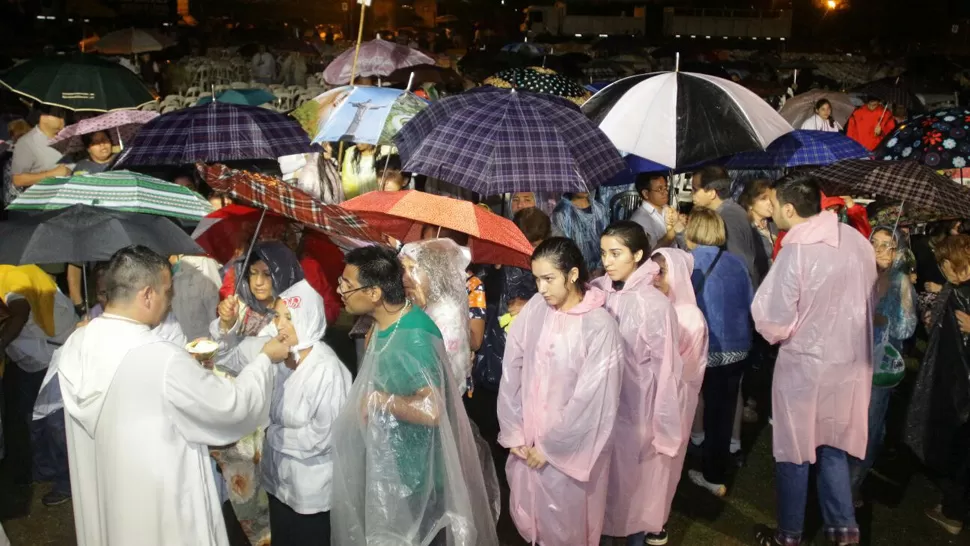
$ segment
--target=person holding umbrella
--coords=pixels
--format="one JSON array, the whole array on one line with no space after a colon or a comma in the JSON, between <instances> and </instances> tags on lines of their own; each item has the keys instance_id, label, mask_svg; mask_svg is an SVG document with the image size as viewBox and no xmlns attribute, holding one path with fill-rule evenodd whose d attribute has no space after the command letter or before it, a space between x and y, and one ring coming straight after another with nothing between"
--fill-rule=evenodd
<instances>
[{"instance_id":1,"label":"person holding umbrella","mask_svg":"<svg viewBox=\"0 0 970 546\"><path fill-rule=\"evenodd\" d=\"M89 158L78 161L75 165L73 170L73 174L94 174L104 172L108 167L114 156L113 151L113 143L106 130L92 133L86 134L80 136Z\"/></svg>"},{"instance_id":2,"label":"person holding umbrella","mask_svg":"<svg viewBox=\"0 0 970 546\"><path fill-rule=\"evenodd\" d=\"M895 120L887 105L883 105L879 98L874 96L868 96L865 104L854 111L847 122L846 135L855 140L871 151L877 147L886 135L893 131L896 126Z\"/></svg>"},{"instance_id":3,"label":"person holding umbrella","mask_svg":"<svg viewBox=\"0 0 970 546\"><path fill-rule=\"evenodd\" d=\"M25 188L33 185L46 178L70 175L71 169L65 165L57 165L63 154L47 143L64 127L66 112L64 108L43 106L36 111L37 124L32 130L18 140L11 160L12 188L8 189L6 202L10 203Z\"/></svg>"}]
</instances>

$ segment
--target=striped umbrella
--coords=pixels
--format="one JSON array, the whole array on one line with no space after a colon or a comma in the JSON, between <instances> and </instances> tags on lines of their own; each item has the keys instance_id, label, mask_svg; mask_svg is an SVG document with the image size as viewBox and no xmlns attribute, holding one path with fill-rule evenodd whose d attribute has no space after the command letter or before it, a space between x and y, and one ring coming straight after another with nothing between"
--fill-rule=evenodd
<instances>
[{"instance_id":1,"label":"striped umbrella","mask_svg":"<svg viewBox=\"0 0 970 546\"><path fill-rule=\"evenodd\" d=\"M192 221L198 221L212 211L211 204L200 195L182 186L130 171L110 171L102 173L45 179L27 189L8 206L8 210L35 211L47 211L56 210L80 204L121 211L144 213Z\"/></svg>"},{"instance_id":2,"label":"striped umbrella","mask_svg":"<svg viewBox=\"0 0 970 546\"><path fill-rule=\"evenodd\" d=\"M510 221L470 202L413 190L393 192L370 192L342 203L344 208L355 213L370 225L405 243L421 239L423 227L429 225L450 229L470 236L469 245L474 263L502 264L528 268L533 248L519 229Z\"/></svg>"}]
</instances>

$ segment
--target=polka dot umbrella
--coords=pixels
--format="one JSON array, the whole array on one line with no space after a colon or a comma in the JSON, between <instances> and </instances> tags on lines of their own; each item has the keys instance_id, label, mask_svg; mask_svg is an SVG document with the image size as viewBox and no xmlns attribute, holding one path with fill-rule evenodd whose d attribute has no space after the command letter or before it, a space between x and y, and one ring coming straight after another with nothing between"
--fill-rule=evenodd
<instances>
[{"instance_id":1,"label":"polka dot umbrella","mask_svg":"<svg viewBox=\"0 0 970 546\"><path fill-rule=\"evenodd\" d=\"M485 80L484 84L507 89L514 88L539 93L545 93L565 98L581 106L591 95L590 91L552 70L540 67L528 67L526 68L510 68L499 72Z\"/></svg>"}]
</instances>

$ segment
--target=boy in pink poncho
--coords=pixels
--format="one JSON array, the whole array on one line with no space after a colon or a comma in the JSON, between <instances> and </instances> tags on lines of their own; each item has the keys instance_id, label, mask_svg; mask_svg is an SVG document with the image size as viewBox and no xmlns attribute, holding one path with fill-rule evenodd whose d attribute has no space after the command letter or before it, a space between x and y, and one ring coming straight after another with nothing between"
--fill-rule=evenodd
<instances>
[{"instance_id":1,"label":"boy in pink poncho","mask_svg":"<svg viewBox=\"0 0 970 546\"><path fill-rule=\"evenodd\" d=\"M680 249L664 248L654 251L652 259L658 263L660 269L654 282L655 286L669 298L674 307L679 327L678 336L678 352L684 365L680 380L685 385L682 400L682 436L685 447L696 411L708 358L708 330L706 320L697 304L691 277L694 267L693 255ZM666 522L669 517L671 506L682 471L686 453L682 448L673 459L667 482L667 491L662 522Z\"/></svg>"},{"instance_id":2,"label":"boy in pink poncho","mask_svg":"<svg viewBox=\"0 0 970 546\"><path fill-rule=\"evenodd\" d=\"M863 459L866 451L868 409L872 375L872 317L871 298L877 274L873 249L865 238L830 211L821 212L819 182L812 174L793 174L776 182L772 191L773 219L780 229L788 230L782 249L752 302L752 316L757 330L771 344L781 344L773 379L773 452L776 462L776 486L779 525L777 531L762 529L757 536L760 545L799 545L803 529L810 465L817 463L819 501L827 539L838 546L859 544L859 532L852 500L847 454Z\"/></svg>"},{"instance_id":3,"label":"boy in pink poncho","mask_svg":"<svg viewBox=\"0 0 970 546\"><path fill-rule=\"evenodd\" d=\"M619 325L625 360L619 407L614 432L615 438L609 473L609 483L603 533L608 536L625 537L629 546L642 546L646 538L648 544L665 542L666 495L657 493L666 491L674 461L686 447L682 407L685 396L685 385L681 381L682 363L678 350L678 324L674 309L669 300L652 285L660 267L648 258L650 242L642 227L632 221L619 221L609 226L600 239L602 259L606 274L591 282L591 290L600 289L606 294L606 306Z\"/></svg>"},{"instance_id":4,"label":"boy in pink poncho","mask_svg":"<svg viewBox=\"0 0 970 546\"><path fill-rule=\"evenodd\" d=\"M510 491L510 515L524 539L545 546L595 546L599 544L605 510L612 435L619 399L622 359L621 342L616 322L603 307L605 296L600 290L583 290L588 277L582 254L571 240L553 237L536 247L531 265L539 293L529 301L515 320L508 335L497 407L500 426L499 443L511 450L506 469Z\"/></svg>"}]
</instances>

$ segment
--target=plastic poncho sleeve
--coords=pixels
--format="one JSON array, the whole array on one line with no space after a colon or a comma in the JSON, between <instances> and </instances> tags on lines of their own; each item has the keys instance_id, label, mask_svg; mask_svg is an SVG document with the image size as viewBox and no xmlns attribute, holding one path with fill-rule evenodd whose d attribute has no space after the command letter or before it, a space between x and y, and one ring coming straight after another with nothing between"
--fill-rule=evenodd
<instances>
[{"instance_id":1,"label":"plastic poncho sleeve","mask_svg":"<svg viewBox=\"0 0 970 546\"><path fill-rule=\"evenodd\" d=\"M665 336L664 343L653 355L662 363L657 379L657 388L654 400L653 437L652 445L657 452L668 457L675 457L681 449L686 447L683 434L684 429L683 422L684 416L682 408L686 404L687 386L682 380L683 362L677 351L679 335L672 305L666 314L664 330L670 334Z\"/></svg>"},{"instance_id":2,"label":"plastic poncho sleeve","mask_svg":"<svg viewBox=\"0 0 970 546\"><path fill-rule=\"evenodd\" d=\"M584 334L586 338L586 361L576 382L576 387L569 401L558 416L558 422L548 423L546 430L537 440L536 445L554 467L573 479L583 482L588 481L593 467L612 433L618 407L622 364L622 341L614 324L596 324L584 319Z\"/></svg>"},{"instance_id":3,"label":"plastic poncho sleeve","mask_svg":"<svg viewBox=\"0 0 970 546\"><path fill-rule=\"evenodd\" d=\"M759 288L751 305L751 315L757 331L771 344L776 344L786 340L791 336L798 321L799 278L798 271L798 255L800 245L792 245L783 249Z\"/></svg>"},{"instance_id":4,"label":"plastic poncho sleeve","mask_svg":"<svg viewBox=\"0 0 970 546\"><path fill-rule=\"evenodd\" d=\"M177 429L189 442L215 446L228 444L236 441L268 422L271 396L276 369L267 356L260 354L253 363L245 367L235 380L219 377L201 366L186 353L179 349L166 363L164 397L169 407L169 413Z\"/></svg>"},{"instance_id":5,"label":"plastic poncho sleeve","mask_svg":"<svg viewBox=\"0 0 970 546\"><path fill-rule=\"evenodd\" d=\"M523 315L528 311L523 310L517 320L513 321L507 336L505 351L502 363L502 371L497 406L497 415L500 426L500 431L498 437L499 444L507 448L513 448L525 445L526 441L524 430L522 399L522 377L524 356L524 350L522 339L527 321Z\"/></svg>"},{"instance_id":6,"label":"plastic poncho sleeve","mask_svg":"<svg viewBox=\"0 0 970 546\"><path fill-rule=\"evenodd\" d=\"M899 298L893 308L895 314L887 318L889 329L889 338L901 341L908 339L914 335L918 321L918 314L916 308L917 297L914 288L905 274L901 273L896 275L893 288L895 298Z\"/></svg>"}]
</instances>

